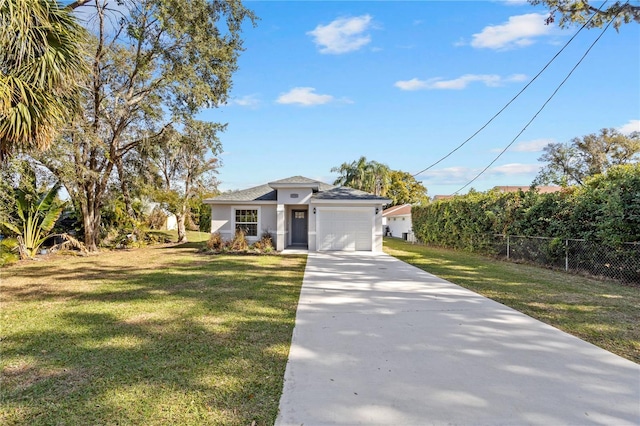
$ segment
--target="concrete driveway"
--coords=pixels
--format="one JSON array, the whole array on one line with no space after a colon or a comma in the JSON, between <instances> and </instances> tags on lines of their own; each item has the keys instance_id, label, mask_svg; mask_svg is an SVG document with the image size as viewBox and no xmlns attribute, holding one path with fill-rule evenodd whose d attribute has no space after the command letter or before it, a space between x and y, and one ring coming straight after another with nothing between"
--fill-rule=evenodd
<instances>
[{"instance_id":1,"label":"concrete driveway","mask_svg":"<svg viewBox=\"0 0 640 426\"><path fill-rule=\"evenodd\" d=\"M309 253L276 425L529 425L640 425L640 366L472 292L438 278L385 254L351 253Z\"/></svg>"}]
</instances>

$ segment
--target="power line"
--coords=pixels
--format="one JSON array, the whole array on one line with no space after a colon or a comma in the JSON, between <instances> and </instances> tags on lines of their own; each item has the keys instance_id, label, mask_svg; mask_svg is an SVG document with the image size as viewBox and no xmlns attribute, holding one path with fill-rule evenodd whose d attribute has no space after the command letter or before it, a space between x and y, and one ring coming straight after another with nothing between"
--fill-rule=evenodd
<instances>
[{"instance_id":1,"label":"power line","mask_svg":"<svg viewBox=\"0 0 640 426\"><path fill-rule=\"evenodd\" d=\"M535 119L557 93L560 89L586 57L591 50L604 34L617 16L611 19L600 34L588 48L580 59L541 107L516 136L486 167L465 185L453 193L454 196L467 187L488 170L515 142Z\"/></svg>"},{"instance_id":2,"label":"power line","mask_svg":"<svg viewBox=\"0 0 640 426\"><path fill-rule=\"evenodd\" d=\"M595 15L591 15L590 17L572 37L567 42L546 64L521 90L480 128L463 142L447 154L435 162L424 169L414 174L413 173L413 178L432 168L450 156L466 144L488 126L492 122L524 92L555 60L569 45L577 36L591 21ZM606 4L608 0L605 0L603 4L599 7L602 8Z\"/></svg>"}]
</instances>

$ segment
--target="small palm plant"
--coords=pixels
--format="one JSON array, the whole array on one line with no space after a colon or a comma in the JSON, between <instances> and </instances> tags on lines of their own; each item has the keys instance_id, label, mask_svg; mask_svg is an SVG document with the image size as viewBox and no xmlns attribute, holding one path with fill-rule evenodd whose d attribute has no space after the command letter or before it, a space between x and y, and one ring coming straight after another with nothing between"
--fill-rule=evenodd
<instances>
[{"instance_id":1,"label":"small palm plant","mask_svg":"<svg viewBox=\"0 0 640 426\"><path fill-rule=\"evenodd\" d=\"M15 189L16 210L17 216L16 220L12 222L7 221L0 223L5 227L18 235L18 248L21 259L34 258L45 241L53 235L50 232L63 211L64 203L60 203L56 198L61 186L58 182L50 189L43 193L30 193L20 188Z\"/></svg>"}]
</instances>

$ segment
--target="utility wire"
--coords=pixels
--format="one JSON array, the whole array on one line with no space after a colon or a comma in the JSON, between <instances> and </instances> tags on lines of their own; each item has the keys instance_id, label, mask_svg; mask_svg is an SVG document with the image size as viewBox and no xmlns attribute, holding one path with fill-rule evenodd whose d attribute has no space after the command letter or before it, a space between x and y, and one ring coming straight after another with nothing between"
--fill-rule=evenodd
<instances>
[{"instance_id":1,"label":"utility wire","mask_svg":"<svg viewBox=\"0 0 640 426\"><path fill-rule=\"evenodd\" d=\"M413 173L413 178L432 168L446 159L466 144L483 130L501 114L505 110L541 75L569 45L577 36L591 21L596 14L590 16L590 17L572 37L567 42L546 64L515 96L507 103L480 128L463 142L454 149L444 156L424 169L414 174ZM600 9L606 4L608 0L605 0Z\"/></svg>"},{"instance_id":2,"label":"utility wire","mask_svg":"<svg viewBox=\"0 0 640 426\"><path fill-rule=\"evenodd\" d=\"M524 132L557 93L560 89L586 57L591 50L604 34L617 16L613 17L599 35L589 47L580 59L563 80L535 114L512 141L478 174L466 184L451 195L457 194L467 187L483 174L507 151Z\"/></svg>"}]
</instances>

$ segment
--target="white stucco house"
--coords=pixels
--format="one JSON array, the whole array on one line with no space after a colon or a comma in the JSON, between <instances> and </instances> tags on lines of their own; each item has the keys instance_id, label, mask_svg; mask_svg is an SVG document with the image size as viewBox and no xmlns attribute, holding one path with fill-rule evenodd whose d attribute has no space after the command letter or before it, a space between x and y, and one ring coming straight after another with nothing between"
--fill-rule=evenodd
<instances>
[{"instance_id":1,"label":"white stucco house","mask_svg":"<svg viewBox=\"0 0 640 426\"><path fill-rule=\"evenodd\" d=\"M411 204L403 204L405 205L394 206L384 210L383 213L383 230L386 236L401 238L414 242L415 238L413 232L412 225Z\"/></svg>"},{"instance_id":2,"label":"white stucco house","mask_svg":"<svg viewBox=\"0 0 640 426\"><path fill-rule=\"evenodd\" d=\"M390 200L376 195L346 187L335 186L301 176L295 176L244 190L224 194L204 201L211 206L211 232L220 234L223 238L228 240L233 238L237 229L242 229L245 233L248 241L256 241L266 232L270 233L278 252L290 247L306 248L310 251L382 251L382 209Z\"/></svg>"}]
</instances>

